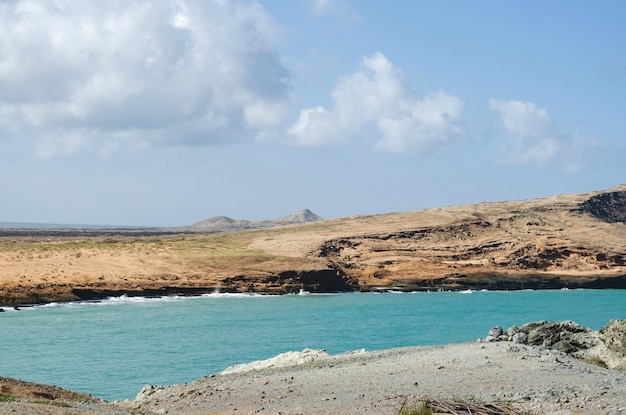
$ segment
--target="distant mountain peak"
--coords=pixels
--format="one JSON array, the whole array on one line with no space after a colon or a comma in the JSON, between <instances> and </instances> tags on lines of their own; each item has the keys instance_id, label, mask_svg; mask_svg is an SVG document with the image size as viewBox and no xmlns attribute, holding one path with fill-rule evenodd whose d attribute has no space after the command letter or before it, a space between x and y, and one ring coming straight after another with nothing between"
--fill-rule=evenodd
<instances>
[{"instance_id":1,"label":"distant mountain peak","mask_svg":"<svg viewBox=\"0 0 626 415\"><path fill-rule=\"evenodd\" d=\"M206 220L191 225L190 228L202 231L222 231L239 230L267 228L292 224L304 223L318 221L324 219L307 209L303 209L294 213L277 219L260 221L235 220L225 216L216 216Z\"/></svg>"},{"instance_id":2,"label":"distant mountain peak","mask_svg":"<svg viewBox=\"0 0 626 415\"><path fill-rule=\"evenodd\" d=\"M324 219L317 215L308 209L303 209L301 210L286 216L279 218L274 221L284 223L300 223L318 221Z\"/></svg>"},{"instance_id":3,"label":"distant mountain peak","mask_svg":"<svg viewBox=\"0 0 626 415\"><path fill-rule=\"evenodd\" d=\"M235 222L235 220L231 218L224 216L216 216L202 222L211 223L231 223Z\"/></svg>"}]
</instances>

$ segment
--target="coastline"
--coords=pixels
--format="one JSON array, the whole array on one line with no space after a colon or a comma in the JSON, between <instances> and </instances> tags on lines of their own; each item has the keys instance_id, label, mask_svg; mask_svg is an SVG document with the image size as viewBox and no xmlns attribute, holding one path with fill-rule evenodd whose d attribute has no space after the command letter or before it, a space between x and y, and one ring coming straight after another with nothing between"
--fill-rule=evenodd
<instances>
[{"instance_id":1,"label":"coastline","mask_svg":"<svg viewBox=\"0 0 626 415\"><path fill-rule=\"evenodd\" d=\"M218 414L250 413L317 414L344 413L371 413L396 414L404 402L417 402L424 397L443 399L471 399L482 402L509 402L515 408L543 414L556 413L567 414L576 411L589 411L593 413L626 413L626 387L624 373L591 365L560 352L528 346L505 343L474 343L439 346L413 347L315 357L302 363L218 374L188 384L159 388L146 388L131 405L135 408L167 413L199 414L208 412Z\"/></svg>"},{"instance_id":2,"label":"coastline","mask_svg":"<svg viewBox=\"0 0 626 415\"><path fill-rule=\"evenodd\" d=\"M381 287L402 291L427 290L516 290L520 289L607 288L626 289L626 227L623 221L626 197L626 187L618 186L612 190L519 201L483 203L406 212L312 221L274 221L272 226L250 229L237 227L215 228L198 227L118 229L68 228L0 228L0 307L96 299L119 295L144 296L209 293L219 288L222 292L295 294L302 290L317 293L368 291Z\"/></svg>"},{"instance_id":3,"label":"coastline","mask_svg":"<svg viewBox=\"0 0 626 415\"><path fill-rule=\"evenodd\" d=\"M606 288L626 289L625 212L626 189L623 185L608 191L511 202L497 202L303 223L258 230L195 232L188 229L0 229L0 307L17 307L58 302L95 301L112 296L137 296L198 295L215 292L251 294L325 293L358 291L499 290ZM42 385L30 385L29 396L13 398L9 381L0 384L0 412L116 415L163 413L200 414L273 413L292 414L368 413L394 414L404 405L424 397L505 402L536 414L574 415L579 413L626 414L626 372L594 365L591 357L582 354L576 358L560 350L568 345L539 346L496 341L383 350L330 356L319 355L299 363L215 374L184 385L145 387L136 400L112 403L85 398L78 402L62 391L58 398ZM622 360L626 349L623 331L616 343Z\"/></svg>"},{"instance_id":4,"label":"coastline","mask_svg":"<svg viewBox=\"0 0 626 415\"><path fill-rule=\"evenodd\" d=\"M460 399L478 402L500 402L517 410L537 414L571 415L581 413L626 414L626 373L594 365L554 350L505 342L484 343L475 342L438 346L409 347L367 352L356 352L325 356L322 351L302 351L300 355L311 354L309 359L292 360L286 364L254 368L254 363L234 371L210 375L190 383L180 385L144 387L135 400L111 403L100 401L59 401L58 406L26 399L0 400L0 412L15 410L25 413L64 414L83 413L96 415L159 414L235 414L248 413L293 415L298 414L364 413L395 414L406 403L417 402L423 398L456 400Z\"/></svg>"},{"instance_id":5,"label":"coastline","mask_svg":"<svg viewBox=\"0 0 626 415\"><path fill-rule=\"evenodd\" d=\"M371 351L360 350L332 355L323 350L306 349L299 352L286 352L269 359L236 365L188 383L168 386L145 385L133 400L109 402L56 387L0 378L0 413L26 413L55 415L86 414L96 415L179 414L189 415L258 413L286 415L352 413L397 414L403 406L416 404L424 399L496 404L510 409L510 414L574 415L584 413L626 415L626 320L612 320L597 332L568 321L529 323L503 331L493 326L487 337L471 342L432 346L405 347ZM528 336L521 340L517 333L524 333Z\"/></svg>"},{"instance_id":6,"label":"coastline","mask_svg":"<svg viewBox=\"0 0 626 415\"><path fill-rule=\"evenodd\" d=\"M186 288L164 287L158 289L136 290L105 290L96 292L89 290L85 298L73 299L68 300L63 297L37 303L0 304L0 313L5 312L19 311L34 307L43 307L55 305L87 304L91 303L95 304L117 299L135 299L139 301L147 300L190 299L209 296L240 296L244 297L298 295L302 296L310 295L373 294L381 295L431 293L455 293L470 294L476 292L552 291L585 290L623 290L622 285L616 287L593 284L589 286L574 286L552 287L546 288L542 285L536 287L528 286L506 289L499 288L493 289L477 288L473 286L450 289L427 287L410 288L393 286L383 287L371 287L366 290L317 292L312 293L303 289L297 292L282 292L278 291L262 292L256 292L232 290L221 290L217 288Z\"/></svg>"}]
</instances>

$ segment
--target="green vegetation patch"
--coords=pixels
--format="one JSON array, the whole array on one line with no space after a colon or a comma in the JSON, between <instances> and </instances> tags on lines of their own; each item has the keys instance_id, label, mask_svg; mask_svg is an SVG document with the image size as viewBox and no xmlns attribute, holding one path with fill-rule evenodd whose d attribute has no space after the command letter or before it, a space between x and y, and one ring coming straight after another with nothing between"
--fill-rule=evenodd
<instances>
[{"instance_id":1,"label":"green vegetation patch","mask_svg":"<svg viewBox=\"0 0 626 415\"><path fill-rule=\"evenodd\" d=\"M13 396L5 395L0 394L0 402L15 402L19 400Z\"/></svg>"}]
</instances>

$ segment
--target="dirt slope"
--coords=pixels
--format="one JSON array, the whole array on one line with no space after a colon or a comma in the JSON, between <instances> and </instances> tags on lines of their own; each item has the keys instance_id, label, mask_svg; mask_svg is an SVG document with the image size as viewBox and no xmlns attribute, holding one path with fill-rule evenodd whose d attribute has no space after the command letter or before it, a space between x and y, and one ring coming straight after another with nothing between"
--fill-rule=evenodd
<instances>
[{"instance_id":1,"label":"dirt slope","mask_svg":"<svg viewBox=\"0 0 626 415\"><path fill-rule=\"evenodd\" d=\"M227 291L296 292L302 288L311 291L367 290L378 287L396 287L400 289L450 289L479 288L498 289L584 287L626 287L626 184L606 191L520 201L486 203L380 215L362 216L291 225L269 229L235 232L207 233L166 229L145 231L67 230L0 230L0 306L94 298L125 293L132 295L189 294L212 291L217 288Z\"/></svg>"}]
</instances>

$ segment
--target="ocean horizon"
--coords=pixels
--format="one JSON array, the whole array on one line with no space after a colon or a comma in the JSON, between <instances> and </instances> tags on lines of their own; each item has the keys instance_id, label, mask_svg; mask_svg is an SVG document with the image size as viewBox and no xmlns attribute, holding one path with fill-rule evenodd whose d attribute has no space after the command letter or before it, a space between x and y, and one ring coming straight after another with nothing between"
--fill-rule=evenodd
<instances>
[{"instance_id":1,"label":"ocean horizon","mask_svg":"<svg viewBox=\"0 0 626 415\"><path fill-rule=\"evenodd\" d=\"M16 222L15 222L0 222L0 228L11 229L150 229L155 227L143 226L108 225L84 224L69 224L47 223Z\"/></svg>"}]
</instances>

